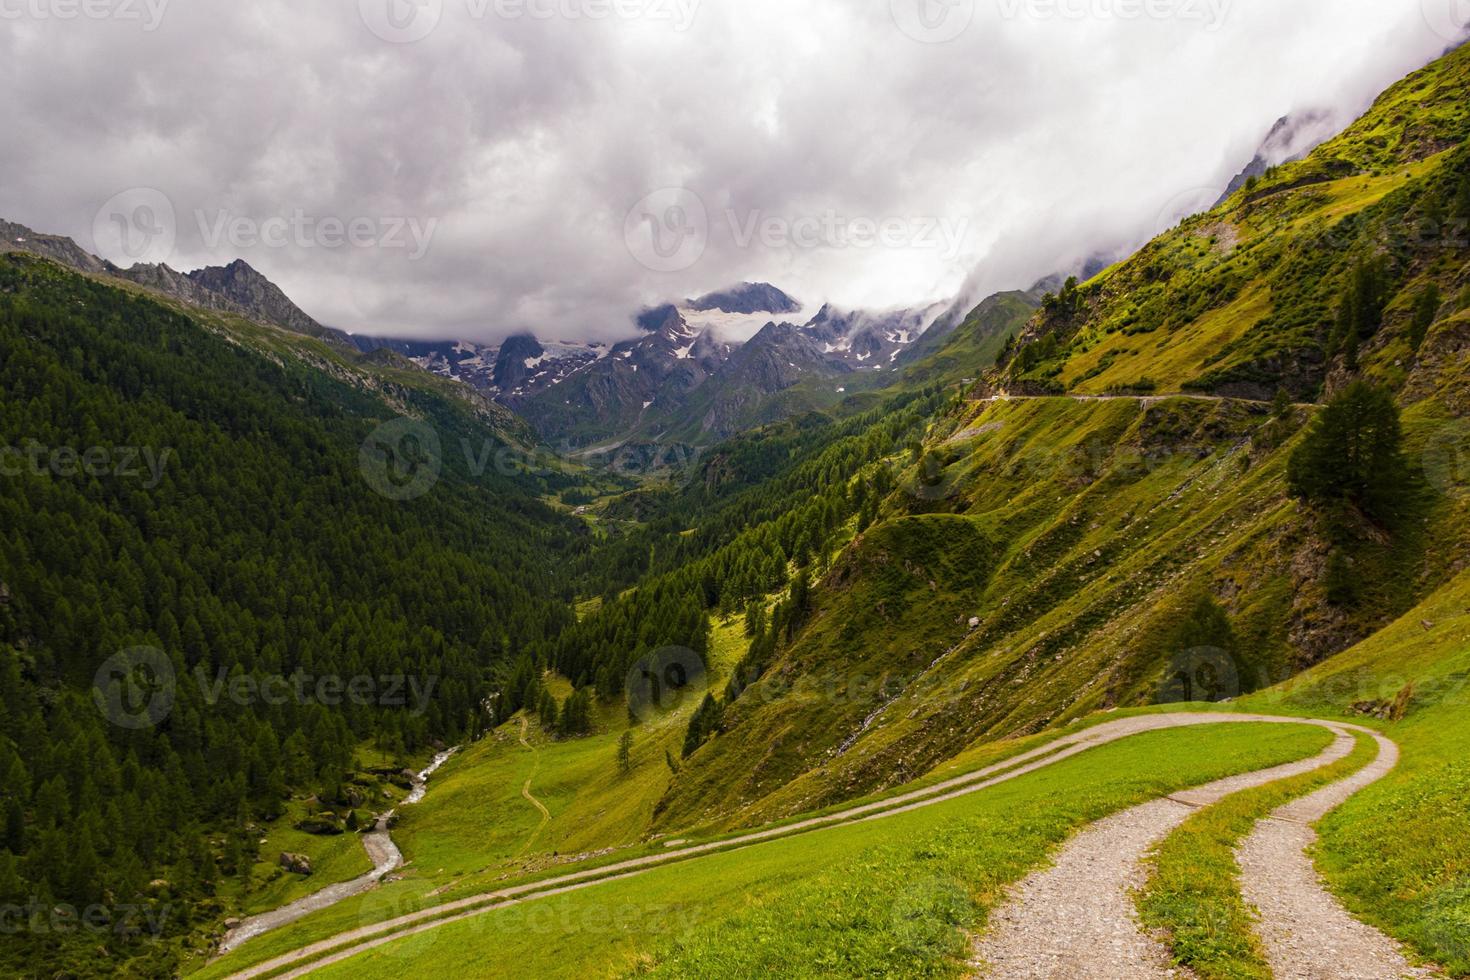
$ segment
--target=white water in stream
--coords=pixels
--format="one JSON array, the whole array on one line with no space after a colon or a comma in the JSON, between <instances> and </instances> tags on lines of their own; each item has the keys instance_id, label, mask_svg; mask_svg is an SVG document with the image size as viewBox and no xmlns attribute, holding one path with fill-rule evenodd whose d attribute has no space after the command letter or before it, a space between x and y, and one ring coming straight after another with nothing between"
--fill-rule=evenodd
<instances>
[{"instance_id":1,"label":"white water in stream","mask_svg":"<svg viewBox=\"0 0 1470 980\"><path fill-rule=\"evenodd\" d=\"M389 826L396 809L381 815L372 831L362 835L363 845L374 865L372 872L352 880L331 885L280 908L244 919L224 937L219 948L219 954L227 953L249 940L371 889L385 876L403 864L401 852L390 836ZM426 796L429 777L451 758L456 749L452 748L436 755L428 767L413 776L411 790L401 805L414 805Z\"/></svg>"}]
</instances>

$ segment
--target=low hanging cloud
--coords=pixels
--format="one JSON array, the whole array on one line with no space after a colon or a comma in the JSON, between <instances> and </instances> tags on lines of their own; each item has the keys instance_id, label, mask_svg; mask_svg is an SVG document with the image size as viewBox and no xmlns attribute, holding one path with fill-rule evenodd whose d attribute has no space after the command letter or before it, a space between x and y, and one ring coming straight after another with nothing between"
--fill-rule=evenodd
<instances>
[{"instance_id":1,"label":"low hanging cloud","mask_svg":"<svg viewBox=\"0 0 1470 980\"><path fill-rule=\"evenodd\" d=\"M1341 126L1385 86L1445 50L1470 14L1469 0L803 0L282 0L0 0L0 175L0 217L71 236L119 263L162 260L183 269L245 257L321 321L355 331L490 340L528 329L554 339L623 337L632 309L750 279L770 280L809 303L883 307L1021 286L1101 251L1131 247L1172 222L1182 204L1219 190L1251 157L1278 116L1311 110Z\"/></svg>"}]
</instances>

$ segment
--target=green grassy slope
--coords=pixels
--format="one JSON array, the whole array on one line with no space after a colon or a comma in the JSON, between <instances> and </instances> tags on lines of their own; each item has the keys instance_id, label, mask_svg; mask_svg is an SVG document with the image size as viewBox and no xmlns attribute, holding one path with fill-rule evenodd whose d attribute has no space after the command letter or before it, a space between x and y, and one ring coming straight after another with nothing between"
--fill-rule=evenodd
<instances>
[{"instance_id":1,"label":"green grassy slope","mask_svg":"<svg viewBox=\"0 0 1470 980\"><path fill-rule=\"evenodd\" d=\"M994 363L1008 341L1018 333L1037 309L1038 299L1030 293L1006 292L989 297L972 310L952 332L937 337L927 333L899 356L898 363L902 371L902 384L911 385L960 382L967 378L973 378Z\"/></svg>"},{"instance_id":2,"label":"green grassy slope","mask_svg":"<svg viewBox=\"0 0 1470 980\"><path fill-rule=\"evenodd\" d=\"M857 480L896 484L868 527L817 584L808 622L782 649L763 679L727 707L720 734L693 757L665 799L660 826L756 823L904 782L980 739L1031 731L1102 708L1180 697L1163 683L1180 672L1213 676L1219 696L1266 687L1366 639L1450 579L1470 549L1464 466L1470 339L1470 250L1448 231L1461 208L1470 228L1469 47L1390 89L1363 119L1303 162L1274 171L1209 214L1192 218L1097 278L1047 301L978 392L1053 393L1040 399L982 400L940 409L917 452L873 463ZM1335 544L1323 516L1288 496L1285 465L1317 408L1300 404L1274 413L1263 403L1281 389L1310 400L1357 377L1391 386L1403 408L1407 457L1419 485L1405 502L1406 519L1391 530L1357 521L1350 545ZM1381 316L1364 315L1356 354L1334 338L1340 306L1364 262L1381 268ZM1343 547L1359 598L1350 603L1329 595L1329 553ZM1196 609L1209 605L1219 614L1204 636L1189 631ZM1196 392L1188 397L1099 397L1117 391ZM1407 234L1438 215L1437 235ZM925 533L936 516L950 521L948 533ZM1421 311L1432 284L1442 301Z\"/></svg>"},{"instance_id":3,"label":"green grassy slope","mask_svg":"<svg viewBox=\"0 0 1470 980\"><path fill-rule=\"evenodd\" d=\"M1470 49L1462 48L1388 90L1362 119L1300 162L1281 166L1208 213L1192 217L1046 309L1025 331L1015 357L995 383L1022 388L1093 393L1122 389L1199 390L1269 399L1279 387L1307 399L1341 379L1345 355L1330 342L1339 298L1356 263L1377 259L1385 264L1386 311L1381 327L1362 340L1361 360L1368 375L1397 383L1416 370L1414 347L1406 342L1413 301L1430 281L1438 284L1443 300L1437 318L1452 318L1467 305L1466 241L1470 226L1461 188L1470 167L1470 110Z\"/></svg>"},{"instance_id":4,"label":"green grassy slope","mask_svg":"<svg viewBox=\"0 0 1470 980\"><path fill-rule=\"evenodd\" d=\"M1257 405L1189 400L1085 402L1047 399L971 406L936 429L929 440L955 461L930 472L895 459L900 485L876 526L858 538L818 585L810 625L785 650L774 668L729 708L722 734L694 756L671 790L662 825L670 828L717 818L756 823L911 779L976 740L1030 731L1098 709L1158 700L1166 671L1223 671L1224 695L1264 687L1368 635L1442 580L1470 545L1463 507L1453 495L1438 496L1426 513L1429 531L1364 546L1362 605L1350 611L1327 604L1321 580L1323 545L1300 505L1286 496L1283 468L1307 409L1283 425ZM1229 652L1192 654L1178 645L1178 626L1198 596L1212 596L1230 619L1230 634L1211 642ZM1410 422L1412 440L1438 431L1432 422Z\"/></svg>"}]
</instances>

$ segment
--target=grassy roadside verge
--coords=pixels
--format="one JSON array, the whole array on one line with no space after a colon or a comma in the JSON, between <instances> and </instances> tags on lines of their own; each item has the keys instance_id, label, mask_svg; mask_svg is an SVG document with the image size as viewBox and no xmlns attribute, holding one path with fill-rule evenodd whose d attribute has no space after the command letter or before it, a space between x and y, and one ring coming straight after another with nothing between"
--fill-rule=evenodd
<instances>
[{"instance_id":1,"label":"grassy roadside verge","mask_svg":"<svg viewBox=\"0 0 1470 980\"><path fill-rule=\"evenodd\" d=\"M1188 967L1203 980L1269 980L1272 976L1253 928L1253 915L1241 896L1235 847L1251 832L1257 822L1284 804L1351 775L1374 759L1378 748L1372 738L1358 733L1351 755L1321 770L1241 792L1195 814L1160 844L1149 859L1149 882L1137 898L1140 920L1146 929L1165 933L1177 964Z\"/></svg>"},{"instance_id":2,"label":"grassy roadside verge","mask_svg":"<svg viewBox=\"0 0 1470 980\"><path fill-rule=\"evenodd\" d=\"M219 960L203 965L190 975L201 980L212 980L346 931L514 885L523 885L569 873L594 871L619 862L665 852L658 841L601 854L589 860L545 868L472 888L472 883L460 882L434 888L435 877L391 880L370 894L350 899L299 922L273 931ZM686 836L690 844L717 844L756 830L777 830L808 819L844 812L861 805L884 802L905 794L929 789L946 780L972 775L993 767L997 776L1025 763L1021 757L1028 752L1050 746L1064 736L1140 712L1128 711L1099 716L1071 727L1011 741L984 744L971 749L912 783L757 828L730 830L707 837L696 832ZM485 812L501 812L494 808L474 810L483 820ZM1053 754L1045 750L1039 758ZM437 918L454 914L446 911Z\"/></svg>"},{"instance_id":3,"label":"grassy roadside verge","mask_svg":"<svg viewBox=\"0 0 1470 980\"><path fill-rule=\"evenodd\" d=\"M1200 783L1309 756L1323 749L1331 736L1316 726L1234 724L1158 731L1126 738L977 794L879 821L851 824L663 867L635 877L488 913L381 947L321 971L320 977L398 977L404 968L453 975L702 976L947 976L962 973L969 946L966 930L978 929L1008 884L1025 874L1079 827L1125 807Z\"/></svg>"}]
</instances>

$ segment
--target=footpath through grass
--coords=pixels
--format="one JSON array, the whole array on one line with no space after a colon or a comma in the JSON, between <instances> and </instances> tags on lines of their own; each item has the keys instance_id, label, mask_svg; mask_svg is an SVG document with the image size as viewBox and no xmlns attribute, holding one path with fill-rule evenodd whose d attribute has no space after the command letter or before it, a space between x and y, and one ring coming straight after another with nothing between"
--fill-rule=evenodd
<instances>
[{"instance_id":1,"label":"footpath through grass","mask_svg":"<svg viewBox=\"0 0 1470 980\"><path fill-rule=\"evenodd\" d=\"M1193 815L1157 848L1149 860L1150 880L1138 900L1139 917L1146 930L1164 932L1177 964L1189 967L1201 980L1271 980L1272 975L1253 927L1254 915L1242 898L1235 849L1260 820L1287 803L1349 776L1376 758L1377 745L1371 737L1357 733L1353 753L1324 769L1235 794Z\"/></svg>"},{"instance_id":2,"label":"footpath through grass","mask_svg":"<svg viewBox=\"0 0 1470 980\"><path fill-rule=\"evenodd\" d=\"M1118 810L1200 783L1312 756L1327 746L1332 735L1316 726L1234 724L1165 730L1126 738L977 794L882 820L847 825L658 868L641 875L476 916L380 947L317 974L329 978L398 978L407 968L435 975L746 977L769 974L785 976L949 976L963 973L972 931L979 929L1005 890L1080 827Z\"/></svg>"},{"instance_id":3,"label":"footpath through grass","mask_svg":"<svg viewBox=\"0 0 1470 980\"><path fill-rule=\"evenodd\" d=\"M1328 885L1352 913L1406 943L1425 958L1445 966L1453 976L1470 977L1470 570L1392 625L1358 646L1278 688L1243 700L1236 709L1345 716L1353 705L1373 706L1402 718L1383 729L1402 749L1401 763L1385 778L1359 793L1321 822L1315 860Z\"/></svg>"}]
</instances>

